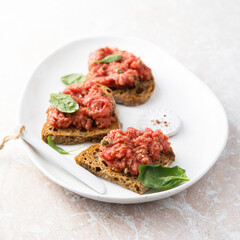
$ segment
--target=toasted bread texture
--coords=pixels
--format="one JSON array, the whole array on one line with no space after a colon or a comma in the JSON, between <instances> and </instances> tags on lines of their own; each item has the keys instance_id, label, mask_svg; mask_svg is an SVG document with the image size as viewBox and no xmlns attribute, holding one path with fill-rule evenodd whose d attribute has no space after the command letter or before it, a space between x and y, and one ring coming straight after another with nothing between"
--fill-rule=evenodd
<instances>
[{"instance_id":1,"label":"toasted bread texture","mask_svg":"<svg viewBox=\"0 0 240 240\"><path fill-rule=\"evenodd\" d=\"M151 96L153 94L155 87L155 83L153 77L152 79L147 81L141 80L140 80L138 85L132 88L120 88L112 89L115 100L117 103L122 104L128 106L134 106L145 103Z\"/></svg>"},{"instance_id":2,"label":"toasted bread texture","mask_svg":"<svg viewBox=\"0 0 240 240\"><path fill-rule=\"evenodd\" d=\"M122 172L116 172L110 169L104 159L100 158L98 154L100 151L100 144L94 144L84 151L83 151L75 157L75 162L89 171L94 174L110 181L118 184L122 186L139 194L143 194L145 192L150 188L147 187L142 185L139 181L137 176L134 176L130 174L126 174ZM161 153L159 160L154 164L160 164L163 166L169 166L175 159L175 155L171 147L170 150L166 153Z\"/></svg>"},{"instance_id":3,"label":"toasted bread texture","mask_svg":"<svg viewBox=\"0 0 240 240\"><path fill-rule=\"evenodd\" d=\"M87 141L98 142L112 130L121 128L122 124L119 122L117 109L116 108L115 100L114 100L112 92L108 87L98 84L97 85L97 86L102 88L103 92L111 98L113 103L113 107L114 115L112 115L116 118L116 122L112 123L108 128L100 129L95 126L91 126L93 127L89 130L83 129L80 130L73 127L65 128L59 128L57 129L51 126L47 120L45 124L42 129L42 140L46 142L47 142L47 137L50 136L55 143L58 144L70 145L74 144L78 144Z\"/></svg>"},{"instance_id":4,"label":"toasted bread texture","mask_svg":"<svg viewBox=\"0 0 240 240\"><path fill-rule=\"evenodd\" d=\"M152 76L151 80L139 80L137 85L134 87L111 88L116 103L122 104L128 106L134 106L145 103L151 96L153 93L155 88L155 84L153 76ZM88 74L85 79L85 81L89 81L91 78L91 74Z\"/></svg>"}]
</instances>

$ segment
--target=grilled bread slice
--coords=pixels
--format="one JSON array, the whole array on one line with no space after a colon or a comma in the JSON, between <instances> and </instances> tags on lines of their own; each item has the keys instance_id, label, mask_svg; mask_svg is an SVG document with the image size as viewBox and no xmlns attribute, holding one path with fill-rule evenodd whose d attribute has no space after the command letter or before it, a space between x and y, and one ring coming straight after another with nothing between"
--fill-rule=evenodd
<instances>
[{"instance_id":1,"label":"grilled bread slice","mask_svg":"<svg viewBox=\"0 0 240 240\"><path fill-rule=\"evenodd\" d=\"M96 175L118 184L122 186L139 194L142 194L148 190L148 187L142 185L139 181L137 176L134 176L130 174L126 174L122 172L116 172L110 169L104 159L100 158L98 154L100 151L100 144L94 144L87 149L83 151L75 157L75 159L76 163L83 167L92 173ZM170 150L166 153L161 153L159 160L154 164L160 164L163 166L169 166L175 159L175 155L171 147Z\"/></svg>"},{"instance_id":2,"label":"grilled bread slice","mask_svg":"<svg viewBox=\"0 0 240 240\"><path fill-rule=\"evenodd\" d=\"M152 76L151 80L139 80L136 85L137 86L132 87L112 88L111 89L113 93L116 103L122 104L128 106L136 106L144 103L150 98L153 93L155 88L155 84L153 76ZM85 79L85 81L89 81L92 75L88 74Z\"/></svg>"},{"instance_id":3,"label":"grilled bread slice","mask_svg":"<svg viewBox=\"0 0 240 240\"><path fill-rule=\"evenodd\" d=\"M116 102L127 106L135 106L141 104L142 104L148 100L153 93L155 88L155 85L153 77L152 79L147 81L141 80L138 82L137 86L136 86L132 88L120 88L112 89L114 97Z\"/></svg>"},{"instance_id":4,"label":"grilled bread slice","mask_svg":"<svg viewBox=\"0 0 240 240\"><path fill-rule=\"evenodd\" d=\"M116 118L116 122L112 123L108 128L100 129L95 126L91 126L93 127L89 130L83 129L80 130L73 127L65 128L59 128L57 129L51 126L48 121L45 123L42 129L42 140L46 142L47 142L47 137L50 136L55 143L58 144L70 145L74 144L78 144L87 141L98 142L113 129L118 129L122 127L122 125L119 121L118 117L118 113L116 107L115 101L111 90L107 87L99 84L96 85L101 88L105 94L109 96L111 99L113 103L113 107L114 115L112 115Z\"/></svg>"}]
</instances>

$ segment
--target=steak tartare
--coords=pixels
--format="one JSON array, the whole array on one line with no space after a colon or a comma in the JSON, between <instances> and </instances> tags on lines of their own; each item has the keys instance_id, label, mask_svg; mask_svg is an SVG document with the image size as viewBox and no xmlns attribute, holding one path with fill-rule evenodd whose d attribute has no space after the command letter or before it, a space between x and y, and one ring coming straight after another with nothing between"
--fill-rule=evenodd
<instances>
[{"instance_id":1,"label":"steak tartare","mask_svg":"<svg viewBox=\"0 0 240 240\"><path fill-rule=\"evenodd\" d=\"M115 171L120 172L129 173L133 175L139 175L139 166L145 164L152 164L159 159L161 152L165 153L169 151L170 147L170 143L168 141L168 136L164 135L161 130L154 131L149 128L146 128L145 131L140 131L129 126L125 132L119 129L113 130L106 136L105 136L101 142L100 151L99 156L104 159L110 168Z\"/></svg>"},{"instance_id":2,"label":"steak tartare","mask_svg":"<svg viewBox=\"0 0 240 240\"><path fill-rule=\"evenodd\" d=\"M113 115L113 103L110 97L105 94L101 88L97 86L92 82L85 82L87 83L75 84L66 87L62 93L71 95L71 96L79 105L79 110L73 113L64 113L53 107L53 105L50 106L47 111L48 115L47 117L50 125L55 128L67 128L73 126L78 129L85 129L89 130L93 125L99 128L105 128L110 126L116 119Z\"/></svg>"},{"instance_id":3,"label":"steak tartare","mask_svg":"<svg viewBox=\"0 0 240 240\"><path fill-rule=\"evenodd\" d=\"M151 69L144 64L140 58L129 52L120 50L116 48L105 47L97 50L91 53L89 57L88 64L90 80L104 85L112 88L127 87L133 87L137 84L139 80L145 80L147 81L152 79L152 73ZM99 61L110 55L120 55L121 57L119 60L111 62L104 63Z\"/></svg>"}]
</instances>

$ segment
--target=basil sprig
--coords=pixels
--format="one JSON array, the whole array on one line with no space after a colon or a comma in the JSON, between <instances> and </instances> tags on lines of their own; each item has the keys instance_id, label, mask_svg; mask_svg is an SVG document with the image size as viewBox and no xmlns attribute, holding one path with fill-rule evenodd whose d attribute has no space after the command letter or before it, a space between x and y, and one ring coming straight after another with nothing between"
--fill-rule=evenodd
<instances>
[{"instance_id":1,"label":"basil sprig","mask_svg":"<svg viewBox=\"0 0 240 240\"><path fill-rule=\"evenodd\" d=\"M186 176L186 171L178 166L175 166L171 168L169 167L163 167L160 165L141 165L139 168L139 174L138 178L142 185L152 188L156 189L163 190L169 189L177 186L183 182L191 180Z\"/></svg>"},{"instance_id":2,"label":"basil sprig","mask_svg":"<svg viewBox=\"0 0 240 240\"><path fill-rule=\"evenodd\" d=\"M76 112L79 108L79 107L78 103L74 101L74 100L71 96L71 95L59 93L55 94L52 94L51 93L49 102L56 108L60 111L64 113L72 113Z\"/></svg>"},{"instance_id":3,"label":"basil sprig","mask_svg":"<svg viewBox=\"0 0 240 240\"><path fill-rule=\"evenodd\" d=\"M52 140L50 136L49 135L47 139L49 146L50 146L54 149L61 154L69 154L71 152L78 150L83 147L83 145L76 149L75 149L68 151L65 150L57 146L56 145L53 140Z\"/></svg>"},{"instance_id":4,"label":"basil sprig","mask_svg":"<svg viewBox=\"0 0 240 240\"><path fill-rule=\"evenodd\" d=\"M69 85L77 83L82 83L84 81L85 77L86 76L80 73L74 73L72 74L71 74L61 77L62 82L67 85Z\"/></svg>"},{"instance_id":5,"label":"basil sprig","mask_svg":"<svg viewBox=\"0 0 240 240\"><path fill-rule=\"evenodd\" d=\"M117 61L121 59L122 57L122 55L116 54L113 54L109 55L102 59L94 62L98 63L109 63Z\"/></svg>"}]
</instances>

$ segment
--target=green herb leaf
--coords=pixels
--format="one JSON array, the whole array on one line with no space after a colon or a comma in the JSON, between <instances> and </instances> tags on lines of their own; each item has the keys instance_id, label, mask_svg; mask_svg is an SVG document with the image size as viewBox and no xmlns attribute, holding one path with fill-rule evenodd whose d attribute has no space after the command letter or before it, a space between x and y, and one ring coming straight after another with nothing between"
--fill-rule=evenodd
<instances>
[{"instance_id":1,"label":"green herb leaf","mask_svg":"<svg viewBox=\"0 0 240 240\"><path fill-rule=\"evenodd\" d=\"M190 180L186 175L185 170L177 166L175 166L171 168L167 167L163 167L160 165L141 165L139 168L139 174L138 178L142 185L152 188L156 189L163 190L169 189L177 186L181 183L185 181L189 181Z\"/></svg>"},{"instance_id":2,"label":"green herb leaf","mask_svg":"<svg viewBox=\"0 0 240 240\"><path fill-rule=\"evenodd\" d=\"M82 83L84 81L85 77L86 76L80 73L74 73L72 74L71 74L61 77L62 82L67 85L69 85L77 83Z\"/></svg>"},{"instance_id":3,"label":"green herb leaf","mask_svg":"<svg viewBox=\"0 0 240 240\"><path fill-rule=\"evenodd\" d=\"M71 95L59 93L56 94L52 94L51 93L49 102L56 108L60 111L64 113L72 113L76 112L79 108L78 102L77 104L72 98Z\"/></svg>"},{"instance_id":4,"label":"green herb leaf","mask_svg":"<svg viewBox=\"0 0 240 240\"><path fill-rule=\"evenodd\" d=\"M110 55L109 55L102 59L98 61L96 61L94 62L101 63L109 63L117 61L121 59L122 57L122 55L114 54Z\"/></svg>"},{"instance_id":5,"label":"green herb leaf","mask_svg":"<svg viewBox=\"0 0 240 240\"><path fill-rule=\"evenodd\" d=\"M49 138L47 138L49 146L50 146L57 151L62 154L67 154L69 153L65 150L55 145L54 141L52 140L50 136L47 137Z\"/></svg>"},{"instance_id":6,"label":"green herb leaf","mask_svg":"<svg viewBox=\"0 0 240 240\"><path fill-rule=\"evenodd\" d=\"M76 149L75 149L68 151L65 150L55 145L54 141L52 140L50 136L47 137L49 138L47 138L49 146L50 146L54 149L61 154L67 154L74 151L78 150L83 147L83 145Z\"/></svg>"}]
</instances>

